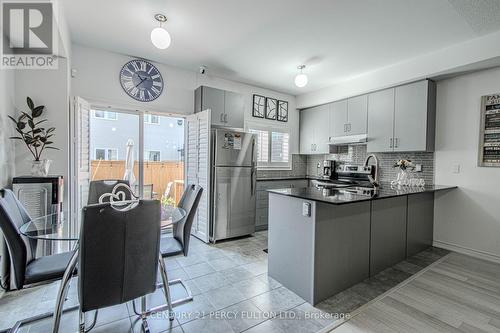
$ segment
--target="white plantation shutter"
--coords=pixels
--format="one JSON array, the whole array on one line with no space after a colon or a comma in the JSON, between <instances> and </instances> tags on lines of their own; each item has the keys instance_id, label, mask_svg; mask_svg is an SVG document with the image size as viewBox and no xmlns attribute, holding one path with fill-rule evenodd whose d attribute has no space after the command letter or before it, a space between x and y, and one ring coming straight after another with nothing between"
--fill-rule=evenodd
<instances>
[{"instance_id":1,"label":"white plantation shutter","mask_svg":"<svg viewBox=\"0 0 500 333\"><path fill-rule=\"evenodd\" d=\"M264 125L255 123L256 124L248 124L248 131L257 135L256 145L257 155L257 165L259 169L266 168L287 169L291 168L290 147L290 135L285 128Z\"/></svg>"},{"instance_id":2,"label":"white plantation shutter","mask_svg":"<svg viewBox=\"0 0 500 333\"><path fill-rule=\"evenodd\" d=\"M210 110L201 112L186 117L186 185L196 184L202 187L203 191L196 216L193 223L192 232L193 236L197 237L205 242L209 242L209 225L210 179Z\"/></svg>"},{"instance_id":3,"label":"white plantation shutter","mask_svg":"<svg viewBox=\"0 0 500 333\"><path fill-rule=\"evenodd\" d=\"M256 142L257 162L260 163L267 163L269 160L269 132L266 131L250 129L249 132L252 133L257 134L257 138Z\"/></svg>"},{"instance_id":4,"label":"white plantation shutter","mask_svg":"<svg viewBox=\"0 0 500 333\"><path fill-rule=\"evenodd\" d=\"M273 130L271 137L271 162L283 163L287 163L289 160L289 134L281 132L274 132Z\"/></svg>"},{"instance_id":5,"label":"white plantation shutter","mask_svg":"<svg viewBox=\"0 0 500 333\"><path fill-rule=\"evenodd\" d=\"M70 197L71 213L71 219L74 226L73 231L78 232L81 213L80 215L81 208L87 204L90 176L90 111L90 103L79 97L75 97L73 101L72 114L74 118L73 127L71 128L72 138L71 160L72 164L71 199Z\"/></svg>"}]
</instances>

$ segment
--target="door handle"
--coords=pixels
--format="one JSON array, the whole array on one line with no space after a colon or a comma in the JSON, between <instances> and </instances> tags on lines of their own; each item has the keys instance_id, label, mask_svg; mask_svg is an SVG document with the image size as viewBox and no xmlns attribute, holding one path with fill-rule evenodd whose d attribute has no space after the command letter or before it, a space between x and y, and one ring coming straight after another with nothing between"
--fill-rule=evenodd
<instances>
[{"instance_id":1,"label":"door handle","mask_svg":"<svg viewBox=\"0 0 500 333\"><path fill-rule=\"evenodd\" d=\"M390 148L393 148L393 138L390 138Z\"/></svg>"},{"instance_id":2,"label":"door handle","mask_svg":"<svg viewBox=\"0 0 500 333\"><path fill-rule=\"evenodd\" d=\"M251 173L251 195L253 196L255 193L255 189L256 185L254 185L254 173L256 172L255 161L255 156L254 158L255 150L255 139L253 139L252 142L252 154Z\"/></svg>"},{"instance_id":3,"label":"door handle","mask_svg":"<svg viewBox=\"0 0 500 333\"><path fill-rule=\"evenodd\" d=\"M395 148L398 148L399 142L399 138L395 138Z\"/></svg>"}]
</instances>

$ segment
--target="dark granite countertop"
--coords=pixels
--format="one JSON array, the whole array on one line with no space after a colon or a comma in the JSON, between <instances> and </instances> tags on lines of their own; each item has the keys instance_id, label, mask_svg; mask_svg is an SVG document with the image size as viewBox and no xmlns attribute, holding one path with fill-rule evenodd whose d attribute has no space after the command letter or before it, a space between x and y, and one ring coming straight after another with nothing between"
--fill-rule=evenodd
<instances>
[{"instance_id":1,"label":"dark granite countertop","mask_svg":"<svg viewBox=\"0 0 500 333\"><path fill-rule=\"evenodd\" d=\"M317 179L321 179L321 177L317 176L286 176L282 177L276 176L278 177L257 177L257 181L273 181L292 180L304 180Z\"/></svg>"},{"instance_id":2,"label":"dark granite countertop","mask_svg":"<svg viewBox=\"0 0 500 333\"><path fill-rule=\"evenodd\" d=\"M361 195L347 192L343 190L325 190L314 187L298 188L274 189L269 190L267 192L288 196L309 200L323 202L333 204L345 204L372 200L409 195L427 192L433 192L452 189L456 188L456 186L426 185L425 187L393 187L389 184L382 184L374 195L370 196L366 195Z\"/></svg>"}]
</instances>

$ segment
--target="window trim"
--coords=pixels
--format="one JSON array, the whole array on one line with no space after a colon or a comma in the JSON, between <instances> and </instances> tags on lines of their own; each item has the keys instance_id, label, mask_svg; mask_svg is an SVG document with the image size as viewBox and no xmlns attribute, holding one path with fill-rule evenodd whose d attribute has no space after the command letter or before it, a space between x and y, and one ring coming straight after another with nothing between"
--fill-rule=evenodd
<instances>
[{"instance_id":1,"label":"window trim","mask_svg":"<svg viewBox=\"0 0 500 333\"><path fill-rule=\"evenodd\" d=\"M255 130L264 131L268 132L268 162L257 162L257 170L292 170L292 156L290 147L290 143L291 133L287 127L274 126L255 123L250 123L246 126L248 131ZM274 132L281 133L285 133L289 135L288 150L288 162L272 162L272 133Z\"/></svg>"},{"instance_id":2,"label":"window trim","mask_svg":"<svg viewBox=\"0 0 500 333\"><path fill-rule=\"evenodd\" d=\"M118 118L118 114L117 112L104 110L98 109L91 109L92 117L95 119L103 120L116 121ZM97 117L96 115L96 111L99 111L104 112L104 117ZM113 113L115 114L115 118L110 118L105 115L111 114L109 113Z\"/></svg>"},{"instance_id":3,"label":"window trim","mask_svg":"<svg viewBox=\"0 0 500 333\"><path fill-rule=\"evenodd\" d=\"M94 160L98 160L96 154L97 156L97 150L104 150L105 152L105 159L101 160L104 161L118 161L119 159L118 149L116 148L94 147L94 153L93 158ZM115 151L116 153L116 159L111 160L110 158L109 160L109 151Z\"/></svg>"}]
</instances>

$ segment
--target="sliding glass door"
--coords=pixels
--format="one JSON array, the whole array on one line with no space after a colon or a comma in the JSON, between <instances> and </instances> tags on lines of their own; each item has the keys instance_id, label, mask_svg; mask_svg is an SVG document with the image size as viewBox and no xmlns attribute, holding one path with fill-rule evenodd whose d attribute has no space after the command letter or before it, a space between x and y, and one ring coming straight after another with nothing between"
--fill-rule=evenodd
<instances>
[{"instance_id":1,"label":"sliding glass door","mask_svg":"<svg viewBox=\"0 0 500 333\"><path fill-rule=\"evenodd\" d=\"M136 111L128 111L92 106L78 97L75 101L75 115L73 123L74 135L74 141L72 157L73 171L71 213L77 218L82 207L87 204L88 188L91 180L110 180L125 179L129 181L133 190L142 198L161 200L164 205L176 205L181 197L184 187L184 119L180 117L175 117Z\"/></svg>"}]
</instances>

